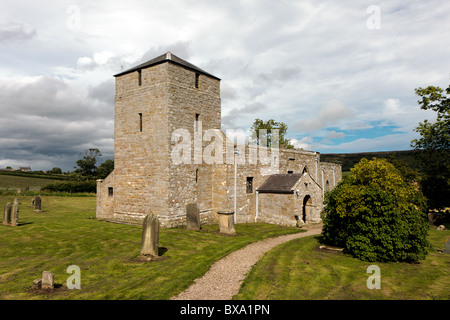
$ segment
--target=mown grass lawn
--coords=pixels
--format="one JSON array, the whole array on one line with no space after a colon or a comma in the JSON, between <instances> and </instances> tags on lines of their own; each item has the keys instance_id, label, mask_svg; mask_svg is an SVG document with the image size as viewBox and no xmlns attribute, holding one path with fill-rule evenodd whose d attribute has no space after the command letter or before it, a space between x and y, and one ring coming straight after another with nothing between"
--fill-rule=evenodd
<instances>
[{"instance_id":1,"label":"mown grass lawn","mask_svg":"<svg viewBox=\"0 0 450 320\"><path fill-rule=\"evenodd\" d=\"M153 262L137 262L141 245L141 227L110 223L89 218L95 216L96 197L57 197L43 196L42 203L43 212L34 212L30 206L32 196L20 196L19 227L11 227L0 225L0 299L128 299L167 299L181 292L207 271L212 263L229 253L259 239L300 231L297 229L265 224L240 224L236 226L237 236L225 236L218 234L218 225L203 226L201 231L188 231L183 228L161 229L159 242L161 259ZM42 293L31 290L33 280L41 277L43 271L52 271L55 275L56 288L51 292ZM70 265L77 265L81 270L81 289L68 290L66 282L71 275L65 272ZM0 196L0 207L3 211L6 202L13 202L13 196Z\"/></svg>"},{"instance_id":2,"label":"mown grass lawn","mask_svg":"<svg viewBox=\"0 0 450 320\"><path fill-rule=\"evenodd\" d=\"M254 267L244 282L238 295L233 299L254 300L310 300L335 299L358 300L369 299L410 300L450 299L450 255L440 252L444 247L444 238L450 235L450 231L439 231L431 227L428 238L432 245L426 258L416 263L392 263L364 262L342 253L319 250L320 242L320 236L302 238L285 243L268 252ZM368 289L366 283L371 273L367 273L367 268L371 265L377 265L380 269L381 289Z\"/></svg>"}]
</instances>

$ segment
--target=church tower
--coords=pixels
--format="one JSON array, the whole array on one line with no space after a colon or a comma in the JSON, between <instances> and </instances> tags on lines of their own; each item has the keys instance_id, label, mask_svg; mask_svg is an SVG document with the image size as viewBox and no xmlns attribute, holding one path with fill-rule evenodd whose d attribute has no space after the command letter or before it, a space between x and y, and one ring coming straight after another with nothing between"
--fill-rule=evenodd
<instances>
[{"instance_id":1,"label":"church tower","mask_svg":"<svg viewBox=\"0 0 450 320\"><path fill-rule=\"evenodd\" d=\"M196 203L204 220L213 219L211 196L211 170L205 162L198 163L194 161L194 135L202 136L207 129L221 129L220 79L208 73L171 53L168 52L149 61L115 75L115 126L114 130L115 148L115 170L106 180L98 181L97 202L97 218L119 222L139 224L147 213L153 212L158 214L162 227L184 226L186 219L186 204ZM171 153L173 146L177 144L175 132L181 129L189 133L191 148L190 161L174 163Z\"/></svg>"}]
</instances>

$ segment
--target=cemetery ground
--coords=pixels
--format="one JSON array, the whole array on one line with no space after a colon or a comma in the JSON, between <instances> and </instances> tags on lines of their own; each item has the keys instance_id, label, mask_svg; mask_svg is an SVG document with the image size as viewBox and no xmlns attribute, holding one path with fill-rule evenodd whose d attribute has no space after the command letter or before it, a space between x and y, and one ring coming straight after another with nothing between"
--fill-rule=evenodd
<instances>
[{"instance_id":1,"label":"cemetery ground","mask_svg":"<svg viewBox=\"0 0 450 320\"><path fill-rule=\"evenodd\" d=\"M195 279L201 277L215 261L234 251L260 239L302 231L298 229L265 224L237 224L235 236L219 235L217 225L204 225L200 231L189 231L184 228L161 229L159 240L159 257L156 261L146 262L139 261L142 227L103 222L95 219L96 197L60 197L42 195L42 212L34 212L30 205L33 196L19 195L0 196L0 209L17 197L20 202L19 227L0 226L0 299L48 300L65 299L106 300L169 299L189 287ZM320 237L309 237L287 242L266 253L249 274L236 298L248 300L281 299L293 300L314 299L450 299L450 255L439 252L444 249L444 238L450 235L450 231L441 231L431 228L429 234L431 245L427 258L416 263L372 263L360 261L345 254L320 250ZM47 291L32 290L32 281L41 276L43 271L52 271L55 276L55 289ZM372 264L379 265L381 273L381 289L368 289L366 283L370 274L366 273L367 267ZM72 275L66 271L70 265L77 265L81 271L81 289L67 289L66 281Z\"/></svg>"}]
</instances>

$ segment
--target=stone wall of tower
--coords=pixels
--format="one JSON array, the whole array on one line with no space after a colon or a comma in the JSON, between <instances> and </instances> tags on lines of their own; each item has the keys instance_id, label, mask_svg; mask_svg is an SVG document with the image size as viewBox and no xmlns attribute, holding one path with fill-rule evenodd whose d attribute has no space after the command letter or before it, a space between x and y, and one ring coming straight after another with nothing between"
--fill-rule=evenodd
<instances>
[{"instance_id":1,"label":"stone wall of tower","mask_svg":"<svg viewBox=\"0 0 450 320\"><path fill-rule=\"evenodd\" d=\"M168 84L169 78L167 64L160 64L140 71L141 83L139 83L139 72L135 71L116 77L115 114L115 130L114 134L115 146L114 195L114 220L130 223L140 223L147 213L155 212L163 218L168 215L168 178L169 174L166 169L169 164L169 144L170 138L168 125L169 111L167 107L169 100Z\"/></svg>"},{"instance_id":2,"label":"stone wall of tower","mask_svg":"<svg viewBox=\"0 0 450 320\"><path fill-rule=\"evenodd\" d=\"M210 142L204 141L204 135L207 130L221 128L220 80L201 74L197 74L198 85L196 87L196 72L173 64L168 64L169 78L172 80L168 83L169 101L169 117L168 122L170 135L175 137L174 133L180 130L187 130L190 147L190 163L176 163L172 158L168 165L169 179L169 193L168 198L169 204L170 226L185 225L186 205L192 203L196 203L199 209L202 224L210 222L216 217L212 205L212 187L214 183L212 176L212 168L214 164L206 163L203 158L203 151ZM169 143L171 151L178 144L178 140L174 138Z\"/></svg>"}]
</instances>

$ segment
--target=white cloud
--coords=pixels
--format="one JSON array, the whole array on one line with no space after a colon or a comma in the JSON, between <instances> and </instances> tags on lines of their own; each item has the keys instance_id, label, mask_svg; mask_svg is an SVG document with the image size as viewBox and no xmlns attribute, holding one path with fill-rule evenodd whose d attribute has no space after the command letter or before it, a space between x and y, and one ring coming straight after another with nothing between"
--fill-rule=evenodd
<instances>
[{"instance_id":1,"label":"white cloud","mask_svg":"<svg viewBox=\"0 0 450 320\"><path fill-rule=\"evenodd\" d=\"M354 116L354 111L343 104L340 100L332 99L321 109L317 117L311 118L303 119L297 122L294 126L298 131L302 131L306 132L325 128L337 125L341 120L348 119L352 119Z\"/></svg>"},{"instance_id":2,"label":"white cloud","mask_svg":"<svg viewBox=\"0 0 450 320\"><path fill-rule=\"evenodd\" d=\"M310 137L304 137L299 140L295 138L290 139L291 144L296 148L302 149L305 150L311 150L312 148L312 138Z\"/></svg>"}]
</instances>

